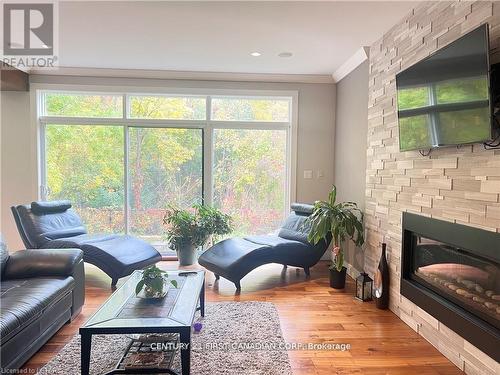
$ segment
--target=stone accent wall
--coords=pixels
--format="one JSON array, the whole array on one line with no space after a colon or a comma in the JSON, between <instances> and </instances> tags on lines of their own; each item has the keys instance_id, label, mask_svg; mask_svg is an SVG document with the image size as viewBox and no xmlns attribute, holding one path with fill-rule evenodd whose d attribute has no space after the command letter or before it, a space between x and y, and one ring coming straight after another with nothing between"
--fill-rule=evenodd
<instances>
[{"instance_id":1,"label":"stone accent wall","mask_svg":"<svg viewBox=\"0 0 500 375\"><path fill-rule=\"evenodd\" d=\"M413 64L483 23L489 23L492 62L500 61L500 2L431 2L421 4L370 48L370 68L368 121L366 211L367 241L365 255L366 270L373 276L380 256L380 242L387 241L391 276L390 309L467 374L500 374L499 364L418 307L400 295L400 269L402 212L406 211L490 230L500 232L500 150L485 151L481 144L435 149L427 158L416 152L399 152L395 73Z\"/></svg>"}]
</instances>

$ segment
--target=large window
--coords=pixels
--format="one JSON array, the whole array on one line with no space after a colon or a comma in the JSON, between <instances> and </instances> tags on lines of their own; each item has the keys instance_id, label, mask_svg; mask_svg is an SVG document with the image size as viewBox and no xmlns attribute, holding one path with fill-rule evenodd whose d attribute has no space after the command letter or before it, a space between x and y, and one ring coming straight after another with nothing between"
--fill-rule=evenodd
<instances>
[{"instance_id":1,"label":"large window","mask_svg":"<svg viewBox=\"0 0 500 375\"><path fill-rule=\"evenodd\" d=\"M59 125L47 124L45 128L46 146L46 193L49 199L68 199L72 201L90 231L95 232L111 231L120 233L125 231L124 210L124 145L123 128L115 126L89 125Z\"/></svg>"},{"instance_id":2,"label":"large window","mask_svg":"<svg viewBox=\"0 0 500 375\"><path fill-rule=\"evenodd\" d=\"M129 161L128 166L130 178L129 203L130 230L133 234L158 240L162 232L162 221L166 206L170 204L180 207L188 207L196 203L202 203L202 129L156 128L143 128L137 127L129 129Z\"/></svg>"},{"instance_id":3,"label":"large window","mask_svg":"<svg viewBox=\"0 0 500 375\"><path fill-rule=\"evenodd\" d=\"M214 204L235 218L235 234L242 235L250 233L259 234L269 233L278 228L283 218L285 201L286 177L286 130L264 130L216 129L214 140Z\"/></svg>"},{"instance_id":4,"label":"large window","mask_svg":"<svg viewBox=\"0 0 500 375\"><path fill-rule=\"evenodd\" d=\"M41 196L46 199L70 199L91 232L112 232L131 233L153 242L162 242L164 235L162 220L165 209L170 205L188 207L195 203L204 203L217 206L235 218L235 234L259 234L272 232L277 229L287 212L291 193L292 95L274 96L244 96L113 93L58 91L38 91L42 152L42 177Z\"/></svg>"}]
</instances>

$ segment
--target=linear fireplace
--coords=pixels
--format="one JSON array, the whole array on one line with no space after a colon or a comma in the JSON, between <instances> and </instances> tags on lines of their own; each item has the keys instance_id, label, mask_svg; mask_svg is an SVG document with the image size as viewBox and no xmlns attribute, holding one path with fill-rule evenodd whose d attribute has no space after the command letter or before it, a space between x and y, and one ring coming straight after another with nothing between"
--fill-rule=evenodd
<instances>
[{"instance_id":1,"label":"linear fireplace","mask_svg":"<svg viewBox=\"0 0 500 375\"><path fill-rule=\"evenodd\" d=\"M466 226L429 218L405 212L403 216L403 233L401 279L401 294L407 298L493 358L500 358L500 234Z\"/></svg>"}]
</instances>

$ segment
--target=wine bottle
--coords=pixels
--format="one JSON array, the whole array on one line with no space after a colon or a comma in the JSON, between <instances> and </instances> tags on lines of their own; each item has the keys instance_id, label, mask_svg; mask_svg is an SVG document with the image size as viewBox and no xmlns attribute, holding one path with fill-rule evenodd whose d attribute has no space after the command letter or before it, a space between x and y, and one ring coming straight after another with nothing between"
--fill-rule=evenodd
<instances>
[{"instance_id":1,"label":"wine bottle","mask_svg":"<svg viewBox=\"0 0 500 375\"><path fill-rule=\"evenodd\" d=\"M377 271L376 271L374 283L374 290L376 305L377 308L382 309L387 309L389 304L389 268L387 263L386 254L386 243L382 243L382 252Z\"/></svg>"}]
</instances>

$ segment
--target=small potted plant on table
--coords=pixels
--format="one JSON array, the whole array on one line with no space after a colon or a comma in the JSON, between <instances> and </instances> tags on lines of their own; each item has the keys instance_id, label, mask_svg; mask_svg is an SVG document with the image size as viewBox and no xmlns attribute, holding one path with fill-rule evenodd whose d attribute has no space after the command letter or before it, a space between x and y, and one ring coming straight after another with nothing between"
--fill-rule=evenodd
<instances>
[{"instance_id":1,"label":"small potted plant on table","mask_svg":"<svg viewBox=\"0 0 500 375\"><path fill-rule=\"evenodd\" d=\"M230 216L213 207L201 205L194 205L191 210L183 210L173 207L168 209L164 218L164 223L167 228L167 239L171 247L177 251L180 266L193 265L196 261L196 251L198 247L205 245L209 238L213 236L221 236L232 232L232 221Z\"/></svg>"},{"instance_id":2,"label":"small potted plant on table","mask_svg":"<svg viewBox=\"0 0 500 375\"><path fill-rule=\"evenodd\" d=\"M174 288L177 288L177 280L167 280L168 276L167 272L160 269L155 265L152 265L142 271L142 277L137 284L135 292L138 297L148 299L157 299L165 297L168 291L171 284Z\"/></svg>"},{"instance_id":3,"label":"small potted plant on table","mask_svg":"<svg viewBox=\"0 0 500 375\"><path fill-rule=\"evenodd\" d=\"M309 241L315 244L331 235L334 242L333 255L332 263L330 267L330 286L336 289L341 289L345 288L346 272L344 265L344 252L340 245L347 239L353 240L356 246L360 246L364 243L363 214L355 202L348 202L336 203L336 188L334 185L332 190L329 194L328 201L319 201L315 202L313 212L309 218L310 230L308 237Z\"/></svg>"}]
</instances>

